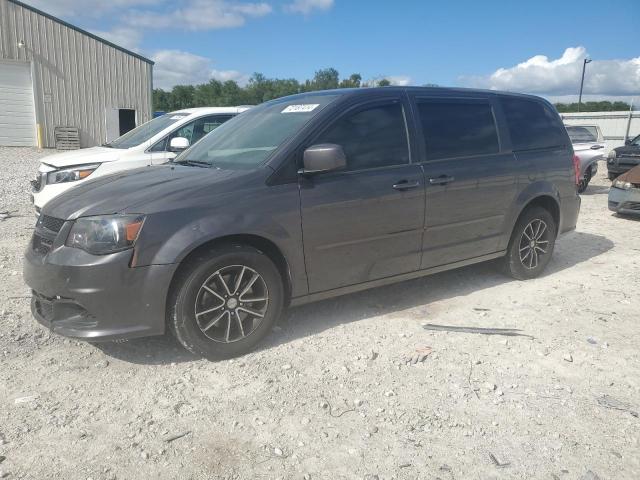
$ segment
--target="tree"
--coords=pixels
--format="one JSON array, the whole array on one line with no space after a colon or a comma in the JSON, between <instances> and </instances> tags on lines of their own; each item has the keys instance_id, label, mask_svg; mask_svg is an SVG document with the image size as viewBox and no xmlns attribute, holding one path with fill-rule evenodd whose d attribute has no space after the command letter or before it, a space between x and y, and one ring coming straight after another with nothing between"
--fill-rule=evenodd
<instances>
[{"instance_id":1,"label":"tree","mask_svg":"<svg viewBox=\"0 0 640 480\"><path fill-rule=\"evenodd\" d=\"M176 110L195 107L195 87L192 85L175 85L170 93L169 104L169 110Z\"/></svg>"},{"instance_id":2,"label":"tree","mask_svg":"<svg viewBox=\"0 0 640 480\"><path fill-rule=\"evenodd\" d=\"M153 105L155 111L166 111L170 110L170 98L171 94L161 89L154 89L152 93L153 97Z\"/></svg>"},{"instance_id":3,"label":"tree","mask_svg":"<svg viewBox=\"0 0 640 480\"><path fill-rule=\"evenodd\" d=\"M390 86L391 84L391 83L388 79L384 78L377 82L377 86L381 87Z\"/></svg>"},{"instance_id":4,"label":"tree","mask_svg":"<svg viewBox=\"0 0 640 480\"><path fill-rule=\"evenodd\" d=\"M194 102L196 106L215 105L219 104L223 86L221 82L215 79L211 79L208 83L195 86Z\"/></svg>"},{"instance_id":5,"label":"tree","mask_svg":"<svg viewBox=\"0 0 640 480\"><path fill-rule=\"evenodd\" d=\"M590 101L581 103L580 109L578 109L578 103L572 103L568 104L562 103L556 103L555 106L558 112L563 113L571 113L580 111L583 112L616 111L627 111L632 107L628 104L620 101L613 102L607 101Z\"/></svg>"},{"instance_id":6,"label":"tree","mask_svg":"<svg viewBox=\"0 0 640 480\"><path fill-rule=\"evenodd\" d=\"M153 100L154 110L169 111L194 107L213 106L255 105L269 100L306 91L321 90L340 88L358 88L369 85L363 83L361 75L357 73L353 73L347 78L340 80L338 71L332 67L316 71L313 78L302 83L295 79L271 79L260 73L254 73L250 78L246 86L242 87L236 82L231 80L224 82L214 79L206 83L197 85L176 85L169 91L158 89L153 89ZM382 80L379 84L385 85L391 84L386 80Z\"/></svg>"},{"instance_id":7,"label":"tree","mask_svg":"<svg viewBox=\"0 0 640 480\"><path fill-rule=\"evenodd\" d=\"M316 71L314 77L311 81L307 80L305 84L305 90L309 91L335 89L339 87L339 72L333 68L327 68Z\"/></svg>"},{"instance_id":8,"label":"tree","mask_svg":"<svg viewBox=\"0 0 640 480\"><path fill-rule=\"evenodd\" d=\"M342 88L360 88L361 84L362 78L360 74L355 73L350 75L349 79L344 79L340 82L339 87Z\"/></svg>"}]
</instances>

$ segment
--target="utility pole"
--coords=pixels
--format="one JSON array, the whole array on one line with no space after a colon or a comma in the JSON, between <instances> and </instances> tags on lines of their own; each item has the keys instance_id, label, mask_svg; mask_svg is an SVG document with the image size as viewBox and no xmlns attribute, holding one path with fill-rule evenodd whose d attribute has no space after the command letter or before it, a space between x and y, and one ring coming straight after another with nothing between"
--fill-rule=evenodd
<instances>
[{"instance_id":1,"label":"utility pole","mask_svg":"<svg viewBox=\"0 0 640 480\"><path fill-rule=\"evenodd\" d=\"M593 60L585 58L583 62L583 66L582 73L580 88L579 98L578 107L578 112L580 112L581 103L582 97L583 87L585 74L586 64L590 63Z\"/></svg>"},{"instance_id":2,"label":"utility pole","mask_svg":"<svg viewBox=\"0 0 640 480\"><path fill-rule=\"evenodd\" d=\"M625 135L624 138L624 143L626 146L627 139L629 138L629 134L632 117L633 111L633 107L634 99L632 98L630 107L629 112L628 118Z\"/></svg>"}]
</instances>

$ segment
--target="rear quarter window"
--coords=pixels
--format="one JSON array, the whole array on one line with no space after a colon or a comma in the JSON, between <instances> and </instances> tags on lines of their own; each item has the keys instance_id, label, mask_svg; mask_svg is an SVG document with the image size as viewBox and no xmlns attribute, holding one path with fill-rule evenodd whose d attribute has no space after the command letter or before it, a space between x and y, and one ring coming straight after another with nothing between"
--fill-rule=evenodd
<instances>
[{"instance_id":1,"label":"rear quarter window","mask_svg":"<svg viewBox=\"0 0 640 480\"><path fill-rule=\"evenodd\" d=\"M512 144L514 150L528 150L561 146L566 144L567 138L564 127L557 113L552 109L543 103L535 100L513 97L500 99L508 125Z\"/></svg>"}]
</instances>

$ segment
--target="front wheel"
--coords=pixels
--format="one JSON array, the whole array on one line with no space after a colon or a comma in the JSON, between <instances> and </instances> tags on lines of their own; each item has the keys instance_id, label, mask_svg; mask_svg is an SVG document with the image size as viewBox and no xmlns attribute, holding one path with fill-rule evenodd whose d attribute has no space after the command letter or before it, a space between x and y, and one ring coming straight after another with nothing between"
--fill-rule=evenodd
<instances>
[{"instance_id":1,"label":"front wheel","mask_svg":"<svg viewBox=\"0 0 640 480\"><path fill-rule=\"evenodd\" d=\"M540 275L550 261L554 249L557 229L556 223L549 211L541 207L527 208L521 215L512 233L504 263L504 271L516 279L523 280L534 278Z\"/></svg>"},{"instance_id":2,"label":"front wheel","mask_svg":"<svg viewBox=\"0 0 640 480\"><path fill-rule=\"evenodd\" d=\"M169 326L179 342L192 353L210 359L222 359L244 354L250 351L268 334L281 311L283 303L283 289L282 280L277 268L268 256L256 249L246 246L227 246L212 250L208 254L199 255L188 262L174 282L169 303Z\"/></svg>"}]
</instances>

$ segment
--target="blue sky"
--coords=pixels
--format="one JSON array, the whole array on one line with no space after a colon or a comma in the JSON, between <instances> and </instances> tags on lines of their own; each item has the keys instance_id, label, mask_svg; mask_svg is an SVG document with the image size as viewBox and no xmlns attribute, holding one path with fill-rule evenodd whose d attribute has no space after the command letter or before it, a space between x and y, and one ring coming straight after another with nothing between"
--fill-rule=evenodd
<instances>
[{"instance_id":1,"label":"blue sky","mask_svg":"<svg viewBox=\"0 0 640 480\"><path fill-rule=\"evenodd\" d=\"M525 91L562 99L576 93L583 58L587 55L595 61L588 65L585 94L608 97L640 97L640 0L578 1L458 1L276 0L253 1L237 0L126 0L96 1L93 9L91 0L31 0L33 5L157 60L155 85L168 88L175 83L200 83L212 77L245 81L252 72L260 72L270 77L307 79L319 68L334 67L344 76L357 72L367 79L386 77L399 84L434 83L447 86L474 86Z\"/></svg>"}]
</instances>

